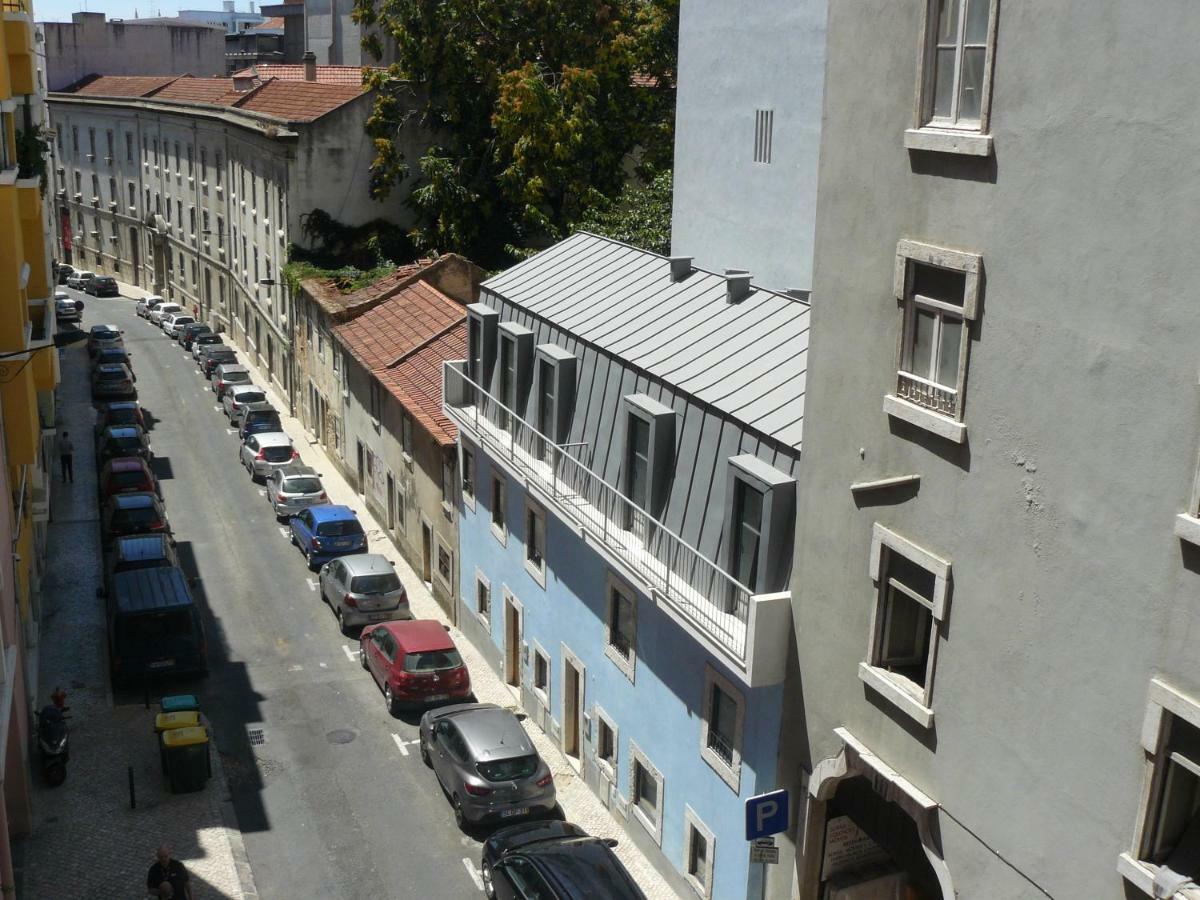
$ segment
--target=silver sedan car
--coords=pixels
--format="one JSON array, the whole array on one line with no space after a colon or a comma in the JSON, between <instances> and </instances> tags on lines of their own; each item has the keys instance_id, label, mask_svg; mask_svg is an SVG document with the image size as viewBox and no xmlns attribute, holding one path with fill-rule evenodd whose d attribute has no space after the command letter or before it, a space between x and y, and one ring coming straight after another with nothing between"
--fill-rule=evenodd
<instances>
[{"instance_id":1,"label":"silver sedan car","mask_svg":"<svg viewBox=\"0 0 1200 900\"><path fill-rule=\"evenodd\" d=\"M513 712L493 704L459 704L425 712L420 721L419 742L422 759L433 769L453 806L457 824L462 828L488 820L515 821L535 813L550 813L556 809L556 792L552 775Z\"/></svg>"},{"instance_id":2,"label":"silver sedan car","mask_svg":"<svg viewBox=\"0 0 1200 900\"><path fill-rule=\"evenodd\" d=\"M268 478L268 496L277 519L286 519L298 514L302 509L329 503L328 496L324 489L318 473L310 467L301 465L289 465L274 470Z\"/></svg>"},{"instance_id":3,"label":"silver sedan car","mask_svg":"<svg viewBox=\"0 0 1200 900\"><path fill-rule=\"evenodd\" d=\"M322 598L333 610L344 632L355 627L377 622L411 618L407 594L392 564L384 555L363 553L336 558L322 566L319 572L319 584Z\"/></svg>"},{"instance_id":4,"label":"silver sedan car","mask_svg":"<svg viewBox=\"0 0 1200 900\"><path fill-rule=\"evenodd\" d=\"M222 398L223 411L236 428L240 418L241 409L247 404L262 402L267 399L262 389L251 383L249 384L237 384L227 389Z\"/></svg>"},{"instance_id":5,"label":"silver sedan car","mask_svg":"<svg viewBox=\"0 0 1200 900\"><path fill-rule=\"evenodd\" d=\"M239 447L239 460L251 475L253 481L260 482L264 480L276 469L299 461L299 455L294 449L290 439L284 432L266 432L250 435Z\"/></svg>"}]
</instances>

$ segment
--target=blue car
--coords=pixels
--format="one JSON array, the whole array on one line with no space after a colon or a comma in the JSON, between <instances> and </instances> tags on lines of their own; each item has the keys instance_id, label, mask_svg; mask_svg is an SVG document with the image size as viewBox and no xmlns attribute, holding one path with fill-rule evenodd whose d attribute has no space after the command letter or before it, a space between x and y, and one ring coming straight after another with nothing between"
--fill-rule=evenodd
<instances>
[{"instance_id":1,"label":"blue car","mask_svg":"<svg viewBox=\"0 0 1200 900\"><path fill-rule=\"evenodd\" d=\"M366 548L366 536L353 510L343 505L324 505L305 509L290 519L290 539L304 554L311 570L317 569L325 562L338 556L364 552Z\"/></svg>"}]
</instances>

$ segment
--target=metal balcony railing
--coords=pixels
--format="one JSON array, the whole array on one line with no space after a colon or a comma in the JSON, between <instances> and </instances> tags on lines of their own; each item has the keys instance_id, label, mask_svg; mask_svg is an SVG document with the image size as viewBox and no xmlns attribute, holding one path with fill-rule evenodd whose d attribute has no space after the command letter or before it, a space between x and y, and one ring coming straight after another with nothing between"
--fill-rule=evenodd
<instances>
[{"instance_id":1,"label":"metal balcony railing","mask_svg":"<svg viewBox=\"0 0 1200 900\"><path fill-rule=\"evenodd\" d=\"M495 456L500 457L555 503L559 514L587 532L662 596L679 614L740 663L746 662L747 626L752 592L746 587L568 453L567 449L551 441L448 362L445 366L444 407L447 413Z\"/></svg>"}]
</instances>

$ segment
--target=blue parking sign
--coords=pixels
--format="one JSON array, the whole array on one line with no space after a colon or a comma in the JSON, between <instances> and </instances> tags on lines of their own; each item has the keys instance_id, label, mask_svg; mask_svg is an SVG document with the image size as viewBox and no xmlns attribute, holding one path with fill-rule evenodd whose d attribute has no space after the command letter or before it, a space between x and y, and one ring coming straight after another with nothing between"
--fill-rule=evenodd
<instances>
[{"instance_id":1,"label":"blue parking sign","mask_svg":"<svg viewBox=\"0 0 1200 900\"><path fill-rule=\"evenodd\" d=\"M785 832L789 822L788 790L782 789L750 798L745 801L746 819L746 840L750 841L758 838Z\"/></svg>"}]
</instances>

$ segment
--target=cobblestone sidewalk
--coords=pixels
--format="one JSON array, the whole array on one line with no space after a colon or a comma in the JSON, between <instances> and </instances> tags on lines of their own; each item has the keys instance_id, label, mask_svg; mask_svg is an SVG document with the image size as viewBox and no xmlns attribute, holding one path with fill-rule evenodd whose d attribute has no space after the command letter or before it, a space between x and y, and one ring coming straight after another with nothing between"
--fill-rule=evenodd
<instances>
[{"instance_id":1,"label":"cobblestone sidewalk","mask_svg":"<svg viewBox=\"0 0 1200 900\"><path fill-rule=\"evenodd\" d=\"M149 711L140 704L114 706L108 684L103 603L97 598L101 561L92 429L95 416L89 400L86 347L80 342L61 351L63 378L59 391L59 428L71 431L76 450L74 484L54 483L48 541L48 574L44 581L40 647L40 706L57 685L68 692L71 755L66 783L53 789L35 783L33 831L24 844L18 896L32 900L55 897L120 900L143 897L146 873L158 845L167 841L191 872L195 900L256 897L217 753L213 753L214 779L204 792L173 796L165 786L153 730L154 698ZM130 809L128 771L132 766L137 807Z\"/></svg>"},{"instance_id":2,"label":"cobblestone sidewalk","mask_svg":"<svg viewBox=\"0 0 1200 900\"><path fill-rule=\"evenodd\" d=\"M446 622L445 614L422 581L388 538L382 526L367 508L364 501L340 473L324 450L305 429L299 419L289 415L287 399L276 392L265 372L261 371L247 353L236 347L240 361L251 371L254 383L263 387L268 399L279 412L283 426L305 463L321 471L324 486L333 502L350 506L356 513L368 534L368 551L384 554L395 561L406 589L414 616ZM539 752L552 769L560 803L568 819L596 836L616 838L619 842L615 852L650 900L672 900L679 896L640 849L631 841L609 811L585 784L579 772L541 730L531 725L527 728ZM490 702L516 709L519 705L518 697L496 674L466 636L452 626L450 630L468 666L475 694L480 702ZM124 296L143 296L146 292L122 284Z\"/></svg>"}]
</instances>

